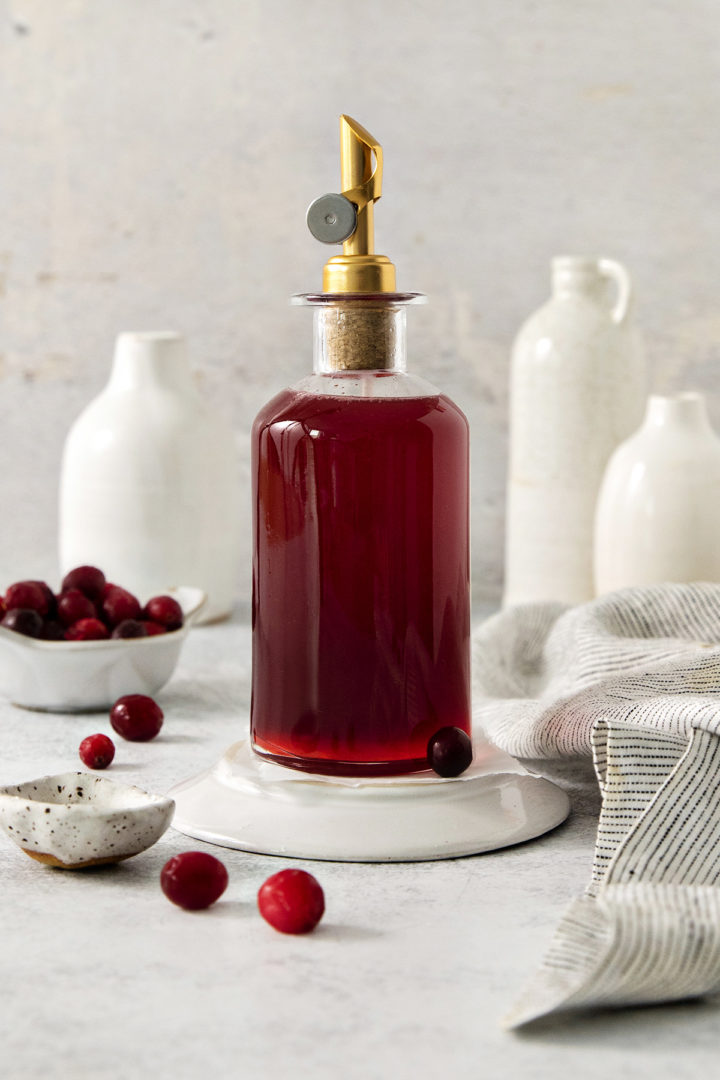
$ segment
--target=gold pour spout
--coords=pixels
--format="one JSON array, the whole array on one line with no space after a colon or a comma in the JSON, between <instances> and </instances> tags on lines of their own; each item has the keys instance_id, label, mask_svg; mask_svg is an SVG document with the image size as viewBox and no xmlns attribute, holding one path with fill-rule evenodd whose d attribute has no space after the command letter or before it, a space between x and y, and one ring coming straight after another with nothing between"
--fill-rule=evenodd
<instances>
[{"instance_id":1,"label":"gold pour spout","mask_svg":"<svg viewBox=\"0 0 720 1080\"><path fill-rule=\"evenodd\" d=\"M341 195L325 195L313 203L308 212L308 224L313 235L327 243L343 243L343 254L330 259L323 268L323 292L335 294L375 294L395 291L395 268L387 257L374 253L374 203L381 197L383 162L382 147L364 127L347 115L341 115L340 123L341 177L342 191Z\"/></svg>"},{"instance_id":2,"label":"gold pour spout","mask_svg":"<svg viewBox=\"0 0 720 1080\"><path fill-rule=\"evenodd\" d=\"M343 114L340 119L341 182L343 196L356 206L357 220L355 232L343 243L343 254L353 256L374 254L374 202L381 197L382 188L383 152L379 143L356 121Z\"/></svg>"}]
</instances>

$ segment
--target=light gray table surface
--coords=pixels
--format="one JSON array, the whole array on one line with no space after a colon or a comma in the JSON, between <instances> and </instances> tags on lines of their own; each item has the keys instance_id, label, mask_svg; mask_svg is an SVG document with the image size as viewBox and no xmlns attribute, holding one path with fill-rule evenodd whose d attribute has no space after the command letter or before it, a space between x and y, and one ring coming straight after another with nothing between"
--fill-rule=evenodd
<instances>
[{"instance_id":1,"label":"light gray table surface","mask_svg":"<svg viewBox=\"0 0 720 1080\"><path fill-rule=\"evenodd\" d=\"M717 1073L719 1014L710 1002L584 1016L515 1034L503 1032L499 1020L540 960L563 909L588 881L598 801L592 769L574 762L552 772L571 795L574 809L568 822L541 839L499 852L444 862L384 865L306 863L212 848L170 830L154 848L118 866L73 873L43 868L0 836L0 902L1 906L0 1077L123 1080L127 1078L296 1077L398 1080L452 1076L555 1078L559 1076L693 1078ZM238 617L228 624L192 630L172 682L157 696L167 716L161 735L148 745L118 741L116 760L105 775L159 792L210 765L247 729L251 634ZM24 711L0 703L0 782L9 783L76 768L79 740L95 730L111 732L107 715L61 716ZM326 916L315 934L297 938L276 933L260 918L255 905L257 889L268 875L287 865L303 865L317 875L326 893ZM213 909L189 914L171 905L159 890L159 871L170 855L193 848L212 850L224 860L231 878L227 892Z\"/></svg>"}]
</instances>

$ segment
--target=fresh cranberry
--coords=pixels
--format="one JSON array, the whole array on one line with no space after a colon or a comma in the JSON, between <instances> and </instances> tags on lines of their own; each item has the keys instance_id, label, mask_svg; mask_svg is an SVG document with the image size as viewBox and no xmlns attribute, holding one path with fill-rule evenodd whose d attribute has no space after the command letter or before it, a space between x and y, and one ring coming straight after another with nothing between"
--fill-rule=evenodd
<instances>
[{"instance_id":1,"label":"fresh cranberry","mask_svg":"<svg viewBox=\"0 0 720 1080\"><path fill-rule=\"evenodd\" d=\"M87 597L93 600L98 600L102 598L106 582L104 573L95 567L85 565L73 569L66 574L63 580L61 591L65 592L71 589L77 589Z\"/></svg>"},{"instance_id":2,"label":"fresh cranberry","mask_svg":"<svg viewBox=\"0 0 720 1080\"><path fill-rule=\"evenodd\" d=\"M52 641L59 641L65 639L66 628L58 621L54 619L46 619L43 624L40 636L43 640Z\"/></svg>"},{"instance_id":3,"label":"fresh cranberry","mask_svg":"<svg viewBox=\"0 0 720 1080\"><path fill-rule=\"evenodd\" d=\"M14 608L35 610L41 616L46 615L50 608L48 600L40 584L34 581L27 580L13 584L6 590L5 601L8 611Z\"/></svg>"},{"instance_id":4,"label":"fresh cranberry","mask_svg":"<svg viewBox=\"0 0 720 1080\"><path fill-rule=\"evenodd\" d=\"M148 741L154 738L160 731L163 723L164 713L151 697L139 694L130 694L117 699L110 712L110 719L113 729L124 738L130 741Z\"/></svg>"},{"instance_id":5,"label":"fresh cranberry","mask_svg":"<svg viewBox=\"0 0 720 1080\"><path fill-rule=\"evenodd\" d=\"M106 769L113 760L115 753L115 745L109 737L103 734L92 734L81 741L79 748L79 755L82 762L90 769Z\"/></svg>"},{"instance_id":6,"label":"fresh cranberry","mask_svg":"<svg viewBox=\"0 0 720 1080\"><path fill-rule=\"evenodd\" d=\"M56 611L56 596L46 582L41 580L33 580L32 584L36 585L42 592L46 599L48 607L46 615L51 617L55 615Z\"/></svg>"},{"instance_id":7,"label":"fresh cranberry","mask_svg":"<svg viewBox=\"0 0 720 1080\"><path fill-rule=\"evenodd\" d=\"M89 617L78 620L65 630L65 639L70 641L105 640L109 638L109 632L106 626L98 619L94 617Z\"/></svg>"},{"instance_id":8,"label":"fresh cranberry","mask_svg":"<svg viewBox=\"0 0 720 1080\"><path fill-rule=\"evenodd\" d=\"M107 584L104 589L102 603L102 615L109 626L113 628L127 619L139 619L141 612L139 601L130 592L119 586L112 584Z\"/></svg>"},{"instance_id":9,"label":"fresh cranberry","mask_svg":"<svg viewBox=\"0 0 720 1080\"><path fill-rule=\"evenodd\" d=\"M147 624L135 619L125 619L114 628L111 635L113 639L120 638L127 639L144 637L148 636Z\"/></svg>"},{"instance_id":10,"label":"fresh cranberry","mask_svg":"<svg viewBox=\"0 0 720 1080\"><path fill-rule=\"evenodd\" d=\"M312 875L300 869L286 869L273 875L264 882L258 893L258 907L261 914L270 925L280 932L291 934L301 934L311 932L320 921L325 909L323 889Z\"/></svg>"},{"instance_id":11,"label":"fresh cranberry","mask_svg":"<svg viewBox=\"0 0 720 1080\"><path fill-rule=\"evenodd\" d=\"M0 596L0 620L5 616L7 609L3 598Z\"/></svg>"},{"instance_id":12,"label":"fresh cranberry","mask_svg":"<svg viewBox=\"0 0 720 1080\"><path fill-rule=\"evenodd\" d=\"M166 627L158 623L151 621L146 621L144 624L147 636L155 636L167 633Z\"/></svg>"},{"instance_id":13,"label":"fresh cranberry","mask_svg":"<svg viewBox=\"0 0 720 1080\"><path fill-rule=\"evenodd\" d=\"M36 638L40 636L42 630L43 622L41 617L36 610L25 608L11 608L3 617L0 623L5 628L27 636Z\"/></svg>"},{"instance_id":14,"label":"fresh cranberry","mask_svg":"<svg viewBox=\"0 0 720 1080\"><path fill-rule=\"evenodd\" d=\"M68 627L76 623L80 620L97 619L97 612L94 603L76 588L60 594L57 601L57 611L59 620Z\"/></svg>"},{"instance_id":15,"label":"fresh cranberry","mask_svg":"<svg viewBox=\"0 0 720 1080\"><path fill-rule=\"evenodd\" d=\"M161 872L160 882L163 892L170 901L187 910L199 910L207 908L221 896L228 884L228 873L223 863L211 854L198 851L190 851L176 855L167 862Z\"/></svg>"},{"instance_id":16,"label":"fresh cranberry","mask_svg":"<svg viewBox=\"0 0 720 1080\"><path fill-rule=\"evenodd\" d=\"M457 727L447 726L440 729L430 738L427 748L428 763L437 774L444 777L457 777L468 768L472 761L473 756L471 739L465 731Z\"/></svg>"},{"instance_id":17,"label":"fresh cranberry","mask_svg":"<svg viewBox=\"0 0 720 1080\"><path fill-rule=\"evenodd\" d=\"M169 632L181 628L183 624L183 612L178 602L168 595L160 595L149 600L144 609L143 616L147 619L163 625Z\"/></svg>"}]
</instances>

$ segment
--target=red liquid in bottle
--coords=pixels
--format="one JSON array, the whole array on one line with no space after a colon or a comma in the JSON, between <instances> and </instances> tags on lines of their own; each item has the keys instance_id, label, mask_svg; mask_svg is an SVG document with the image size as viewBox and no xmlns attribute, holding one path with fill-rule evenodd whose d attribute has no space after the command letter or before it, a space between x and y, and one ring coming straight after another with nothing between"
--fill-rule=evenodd
<instances>
[{"instance_id":1,"label":"red liquid in bottle","mask_svg":"<svg viewBox=\"0 0 720 1080\"><path fill-rule=\"evenodd\" d=\"M293 767L338 774L394 774L426 767L426 742L438 728L451 724L470 732L469 672L468 427L463 413L444 395L410 398L327 396L286 389L262 410L253 427L254 518L252 739L257 752Z\"/></svg>"}]
</instances>

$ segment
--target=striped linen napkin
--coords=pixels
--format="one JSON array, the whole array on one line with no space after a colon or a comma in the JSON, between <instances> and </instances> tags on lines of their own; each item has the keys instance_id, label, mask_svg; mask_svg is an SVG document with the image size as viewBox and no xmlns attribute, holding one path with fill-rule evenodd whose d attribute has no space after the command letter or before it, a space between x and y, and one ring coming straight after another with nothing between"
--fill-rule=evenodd
<instances>
[{"instance_id":1,"label":"striped linen napkin","mask_svg":"<svg viewBox=\"0 0 720 1080\"><path fill-rule=\"evenodd\" d=\"M692 584L628 589L572 609L550 604L513 608L494 617L477 630L474 641L475 719L499 746L516 756L540 758L593 754L602 800L591 883L562 918L543 963L505 1021L514 1028L553 1013L582 1008L649 1004L720 992L720 584Z\"/></svg>"}]
</instances>

